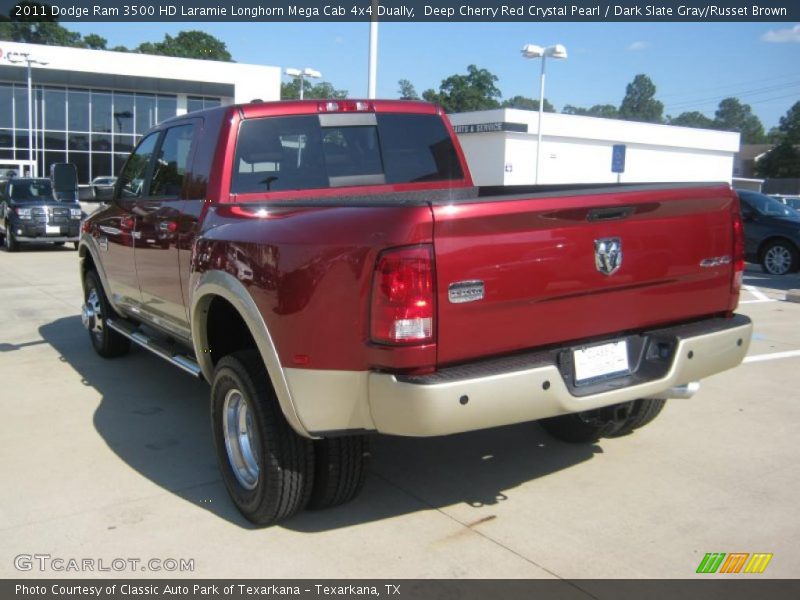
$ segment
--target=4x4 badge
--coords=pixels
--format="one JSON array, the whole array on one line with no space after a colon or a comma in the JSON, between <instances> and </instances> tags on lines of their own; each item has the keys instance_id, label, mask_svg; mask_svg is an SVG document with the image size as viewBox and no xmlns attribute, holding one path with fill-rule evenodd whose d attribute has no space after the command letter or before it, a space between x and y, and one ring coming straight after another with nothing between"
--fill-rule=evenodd
<instances>
[{"instance_id":1,"label":"4x4 badge","mask_svg":"<svg viewBox=\"0 0 800 600\"><path fill-rule=\"evenodd\" d=\"M595 241L595 262L597 270L606 275L610 275L617 271L621 266L623 257L621 239L616 238L602 238Z\"/></svg>"}]
</instances>

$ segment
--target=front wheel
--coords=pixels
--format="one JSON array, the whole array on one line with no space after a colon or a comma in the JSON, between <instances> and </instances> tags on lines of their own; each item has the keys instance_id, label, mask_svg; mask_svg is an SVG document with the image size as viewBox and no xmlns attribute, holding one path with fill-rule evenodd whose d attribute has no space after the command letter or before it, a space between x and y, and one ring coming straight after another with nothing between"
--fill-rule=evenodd
<instances>
[{"instance_id":1,"label":"front wheel","mask_svg":"<svg viewBox=\"0 0 800 600\"><path fill-rule=\"evenodd\" d=\"M5 247L8 252L16 252L19 248L19 243L17 242L15 234L11 230L7 228L5 239Z\"/></svg>"},{"instance_id":2,"label":"front wheel","mask_svg":"<svg viewBox=\"0 0 800 600\"><path fill-rule=\"evenodd\" d=\"M767 273L773 275L784 275L791 272L797 271L800 264L800 260L798 257L798 250L789 242L779 240L770 243L765 249L762 256L762 269Z\"/></svg>"},{"instance_id":3,"label":"front wheel","mask_svg":"<svg viewBox=\"0 0 800 600\"><path fill-rule=\"evenodd\" d=\"M314 464L314 452L311 440L301 437L289 425L284 417L264 366L257 351L244 351L222 358L215 369L211 393L211 414L213 437L218 461L225 485L236 507L250 521L262 527L292 516L308 504L313 482Z\"/></svg>"},{"instance_id":4,"label":"front wheel","mask_svg":"<svg viewBox=\"0 0 800 600\"><path fill-rule=\"evenodd\" d=\"M95 350L99 355L105 358L112 358L126 354L130 347L130 340L106 326L106 318L113 313L104 292L97 273L90 269L86 274L84 280L84 296L85 300L81 316L84 326L89 333L90 339Z\"/></svg>"}]
</instances>

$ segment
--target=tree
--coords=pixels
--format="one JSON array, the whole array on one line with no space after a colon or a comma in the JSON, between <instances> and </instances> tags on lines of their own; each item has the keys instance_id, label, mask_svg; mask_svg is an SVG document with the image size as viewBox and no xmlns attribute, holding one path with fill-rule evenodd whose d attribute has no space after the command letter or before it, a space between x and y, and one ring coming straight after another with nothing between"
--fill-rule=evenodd
<instances>
[{"instance_id":1,"label":"tree","mask_svg":"<svg viewBox=\"0 0 800 600\"><path fill-rule=\"evenodd\" d=\"M400 79L398 82L400 99L405 100L418 100L419 97L413 85L409 80L405 79Z\"/></svg>"},{"instance_id":2,"label":"tree","mask_svg":"<svg viewBox=\"0 0 800 600\"><path fill-rule=\"evenodd\" d=\"M487 69L480 69L474 65L469 65L467 75L454 74L442 81L438 93L431 89L427 90L423 93L423 99L440 104L448 113L490 109L499 107L498 99L502 94L495 84L499 79Z\"/></svg>"},{"instance_id":3,"label":"tree","mask_svg":"<svg viewBox=\"0 0 800 600\"><path fill-rule=\"evenodd\" d=\"M716 110L714 123L716 128L727 131L735 131L741 133L741 143L752 144L763 143L766 139L763 126L757 116L753 114L749 105L741 103L739 99L731 97L722 100Z\"/></svg>"},{"instance_id":4,"label":"tree","mask_svg":"<svg viewBox=\"0 0 800 600\"><path fill-rule=\"evenodd\" d=\"M505 108L512 108L539 111L539 100L518 95L502 102L501 106ZM545 97L544 102L543 111L552 113L556 112L554 107Z\"/></svg>"},{"instance_id":5,"label":"tree","mask_svg":"<svg viewBox=\"0 0 800 600\"><path fill-rule=\"evenodd\" d=\"M662 123L663 103L655 99L656 87L648 76L643 74L638 74L626 88L626 92L619 109L619 119L655 123Z\"/></svg>"},{"instance_id":6,"label":"tree","mask_svg":"<svg viewBox=\"0 0 800 600\"><path fill-rule=\"evenodd\" d=\"M758 176L766 178L800 178L800 100L794 104L780 120L775 135L778 142L766 155L756 162L755 170Z\"/></svg>"},{"instance_id":7,"label":"tree","mask_svg":"<svg viewBox=\"0 0 800 600\"><path fill-rule=\"evenodd\" d=\"M134 51L142 53L178 57L232 62L232 58L224 42L207 33L196 30L180 31L174 38L167 33L161 42L148 42L140 44Z\"/></svg>"},{"instance_id":8,"label":"tree","mask_svg":"<svg viewBox=\"0 0 800 600\"><path fill-rule=\"evenodd\" d=\"M107 45L107 39L103 38L103 37L96 34L89 34L85 36L84 35L83 40L87 47L91 49L105 50Z\"/></svg>"},{"instance_id":9,"label":"tree","mask_svg":"<svg viewBox=\"0 0 800 600\"><path fill-rule=\"evenodd\" d=\"M10 18L0 23L0 39L9 41L49 45L56 45L76 47L85 47L79 33L68 30L57 23L57 18L53 16L49 5L32 1L24 0L18 5L31 7L30 14L35 16L15 16L12 9Z\"/></svg>"},{"instance_id":10,"label":"tree","mask_svg":"<svg viewBox=\"0 0 800 600\"><path fill-rule=\"evenodd\" d=\"M335 89L333 85L328 82L321 82L317 85L313 85L307 79L303 79L304 85L304 99L343 99L347 97L347 90L343 90ZM301 80L298 78L289 82L281 84L281 99L286 100L295 100L300 98L300 84Z\"/></svg>"},{"instance_id":11,"label":"tree","mask_svg":"<svg viewBox=\"0 0 800 600\"><path fill-rule=\"evenodd\" d=\"M565 105L562 111L563 114L568 114L593 117L615 119L619 118L618 108L613 105L609 104L597 104L588 109L569 105Z\"/></svg>"},{"instance_id":12,"label":"tree","mask_svg":"<svg viewBox=\"0 0 800 600\"><path fill-rule=\"evenodd\" d=\"M691 111L689 112L684 112L673 118L667 118L670 125L696 128L715 129L715 121L698 111Z\"/></svg>"}]
</instances>

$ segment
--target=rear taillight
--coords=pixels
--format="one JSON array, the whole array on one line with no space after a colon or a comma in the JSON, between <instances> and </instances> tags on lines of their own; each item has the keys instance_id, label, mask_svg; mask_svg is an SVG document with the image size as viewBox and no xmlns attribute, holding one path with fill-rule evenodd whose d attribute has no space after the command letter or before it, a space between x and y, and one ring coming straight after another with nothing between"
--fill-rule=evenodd
<instances>
[{"instance_id":1,"label":"rear taillight","mask_svg":"<svg viewBox=\"0 0 800 600\"><path fill-rule=\"evenodd\" d=\"M732 212L733 224L733 257L734 275L732 283L732 293L739 294L741 289L745 264L745 242L743 224L739 210Z\"/></svg>"},{"instance_id":2,"label":"rear taillight","mask_svg":"<svg viewBox=\"0 0 800 600\"><path fill-rule=\"evenodd\" d=\"M372 341L379 343L400 344L416 344L433 342L434 336L435 298L435 288L432 249L428 246L415 246L384 251L378 258L374 272L371 305L370 334Z\"/></svg>"}]
</instances>

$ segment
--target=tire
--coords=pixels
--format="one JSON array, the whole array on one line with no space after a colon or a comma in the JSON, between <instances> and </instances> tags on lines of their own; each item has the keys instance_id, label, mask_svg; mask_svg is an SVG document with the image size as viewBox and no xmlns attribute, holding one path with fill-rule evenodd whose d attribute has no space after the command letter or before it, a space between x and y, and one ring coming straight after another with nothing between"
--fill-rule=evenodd
<instances>
[{"instance_id":1,"label":"tire","mask_svg":"<svg viewBox=\"0 0 800 600\"><path fill-rule=\"evenodd\" d=\"M15 252L19 250L19 244L16 239L15 235L12 231L7 229L5 237L5 247L7 252Z\"/></svg>"},{"instance_id":2,"label":"tire","mask_svg":"<svg viewBox=\"0 0 800 600\"><path fill-rule=\"evenodd\" d=\"M538 422L544 430L553 437L564 442L577 444L594 443L612 431L614 427L614 422L605 418L601 410L563 415L542 420Z\"/></svg>"},{"instance_id":3,"label":"tire","mask_svg":"<svg viewBox=\"0 0 800 600\"><path fill-rule=\"evenodd\" d=\"M79 242L73 242L73 245L75 251L79 250Z\"/></svg>"},{"instance_id":4,"label":"tire","mask_svg":"<svg viewBox=\"0 0 800 600\"><path fill-rule=\"evenodd\" d=\"M539 423L549 434L557 439L570 443L593 443L604 437L608 438L624 436L647 424L657 417L663 408L666 401L661 399L640 399L595 410L565 415L543 420Z\"/></svg>"},{"instance_id":5,"label":"tire","mask_svg":"<svg viewBox=\"0 0 800 600\"><path fill-rule=\"evenodd\" d=\"M639 399L634 402L629 416L616 429L611 432L606 434L606 437L621 437L629 434L653 421L662 411L666 403L666 399Z\"/></svg>"},{"instance_id":6,"label":"tire","mask_svg":"<svg viewBox=\"0 0 800 600\"><path fill-rule=\"evenodd\" d=\"M130 348L130 340L117 332L105 326L105 320L109 315L114 316L115 314L108 301L96 272L90 269L86 273L84 281L84 300L87 306L91 307L93 314L89 319L84 314L84 325L88 332L93 346L97 354L105 358L113 358L126 354Z\"/></svg>"},{"instance_id":7,"label":"tire","mask_svg":"<svg viewBox=\"0 0 800 600\"><path fill-rule=\"evenodd\" d=\"M322 509L341 505L355 498L361 491L365 482L371 457L369 437L361 435L349 436L317 440L313 441L315 458L314 465L314 482L309 505L310 509Z\"/></svg>"},{"instance_id":8,"label":"tire","mask_svg":"<svg viewBox=\"0 0 800 600\"><path fill-rule=\"evenodd\" d=\"M291 516L307 506L312 488L314 469L314 454L312 441L300 436L289 426L282 413L264 365L256 351L245 351L221 358L215 370L211 392L211 415L213 438L218 461L225 485L235 505L245 518L259 526L269 525Z\"/></svg>"},{"instance_id":9,"label":"tire","mask_svg":"<svg viewBox=\"0 0 800 600\"><path fill-rule=\"evenodd\" d=\"M761 263L763 272L773 275L783 275L797 271L800 266L800 259L797 248L787 241L781 240L777 240L770 243L763 249Z\"/></svg>"}]
</instances>

